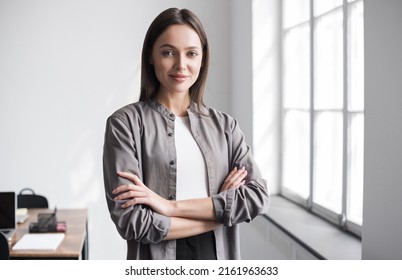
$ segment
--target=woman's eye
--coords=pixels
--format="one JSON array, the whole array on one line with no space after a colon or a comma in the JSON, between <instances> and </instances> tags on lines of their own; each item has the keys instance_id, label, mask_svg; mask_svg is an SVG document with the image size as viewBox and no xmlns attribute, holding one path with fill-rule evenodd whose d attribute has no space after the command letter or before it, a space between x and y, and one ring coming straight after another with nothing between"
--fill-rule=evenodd
<instances>
[{"instance_id":1,"label":"woman's eye","mask_svg":"<svg viewBox=\"0 0 402 280\"><path fill-rule=\"evenodd\" d=\"M187 54L191 57L194 57L198 55L199 54L195 51L192 51Z\"/></svg>"},{"instance_id":2,"label":"woman's eye","mask_svg":"<svg viewBox=\"0 0 402 280\"><path fill-rule=\"evenodd\" d=\"M167 51L163 51L162 54L164 56L173 56L174 55L173 51L169 50L165 50Z\"/></svg>"}]
</instances>

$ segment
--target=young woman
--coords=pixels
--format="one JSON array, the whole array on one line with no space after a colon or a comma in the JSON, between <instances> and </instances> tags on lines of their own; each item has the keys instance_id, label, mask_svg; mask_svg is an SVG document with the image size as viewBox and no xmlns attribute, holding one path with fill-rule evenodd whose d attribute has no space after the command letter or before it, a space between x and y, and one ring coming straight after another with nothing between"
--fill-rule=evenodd
<instances>
[{"instance_id":1,"label":"young woman","mask_svg":"<svg viewBox=\"0 0 402 280\"><path fill-rule=\"evenodd\" d=\"M106 126L103 161L106 198L111 217L120 235L127 240L128 250L127 259L240 259L238 223L248 222L268 209L268 190L237 122L230 116L204 105L203 98L209 63L209 50L206 34L199 20L190 10L171 8L158 15L150 26L145 38L142 52L141 101L122 107L108 118Z\"/></svg>"}]
</instances>

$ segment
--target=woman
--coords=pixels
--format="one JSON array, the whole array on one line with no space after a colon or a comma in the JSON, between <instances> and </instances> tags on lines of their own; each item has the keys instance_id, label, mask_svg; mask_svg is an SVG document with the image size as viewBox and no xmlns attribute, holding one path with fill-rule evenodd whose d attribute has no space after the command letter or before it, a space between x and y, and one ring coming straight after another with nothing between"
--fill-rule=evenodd
<instances>
[{"instance_id":1,"label":"woman","mask_svg":"<svg viewBox=\"0 0 402 280\"><path fill-rule=\"evenodd\" d=\"M205 107L203 98L209 63L209 50L206 34L199 20L190 10L171 8L158 15L149 27L144 42L142 54L141 101L126 106L113 113L107 120L104 149L104 177L106 197L111 217L120 235L128 241L127 259L240 259L238 223L248 222L268 209L268 190L237 122L229 116L214 109Z\"/></svg>"}]
</instances>

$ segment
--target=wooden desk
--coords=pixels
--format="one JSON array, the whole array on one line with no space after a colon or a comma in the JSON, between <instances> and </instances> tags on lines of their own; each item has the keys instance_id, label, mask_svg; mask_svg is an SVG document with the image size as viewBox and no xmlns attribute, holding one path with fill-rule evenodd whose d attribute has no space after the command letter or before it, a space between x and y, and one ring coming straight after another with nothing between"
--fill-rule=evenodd
<instances>
[{"instance_id":1,"label":"wooden desk","mask_svg":"<svg viewBox=\"0 0 402 280\"><path fill-rule=\"evenodd\" d=\"M24 234L29 233L29 224L32 222L37 222L37 213L52 213L54 209L28 209L29 218L23 223L18 225L16 233L11 243L10 259L88 259L88 238L87 209L58 209L56 215L58 221L66 221L66 229L65 236L62 242L55 251L29 250L12 250L12 247Z\"/></svg>"}]
</instances>

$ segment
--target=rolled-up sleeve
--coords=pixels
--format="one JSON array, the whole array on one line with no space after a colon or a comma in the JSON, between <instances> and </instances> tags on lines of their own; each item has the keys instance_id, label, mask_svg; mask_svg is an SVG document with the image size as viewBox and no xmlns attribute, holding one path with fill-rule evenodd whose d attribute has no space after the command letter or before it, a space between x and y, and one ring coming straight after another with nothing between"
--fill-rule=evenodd
<instances>
[{"instance_id":1,"label":"rolled-up sleeve","mask_svg":"<svg viewBox=\"0 0 402 280\"><path fill-rule=\"evenodd\" d=\"M237 189L232 189L216 194L212 196L215 213L217 221L227 226L230 226L244 222L250 222L256 217L264 213L268 210L269 202L269 195L266 180L263 179L260 171L252 155L250 147L246 144L244 135L240 129L236 120L232 119L227 134L228 145L230 154L230 164L232 168L236 166L239 167L245 166L248 173L244 184Z\"/></svg>"},{"instance_id":2,"label":"rolled-up sleeve","mask_svg":"<svg viewBox=\"0 0 402 280\"><path fill-rule=\"evenodd\" d=\"M140 161L141 148L140 147L140 128L137 132L132 120L127 120L124 116L118 115L113 115L107 119L106 126L103 153L103 167L105 192L107 203L111 218L115 225L120 235L127 240L135 240L142 243L156 243L161 241L168 233L170 226L170 218L157 213L148 207L143 205L137 205L124 209L120 207L123 202L114 201L113 189L120 185L129 183L128 181L118 176L116 172L121 171L133 173L143 180Z\"/></svg>"}]
</instances>

